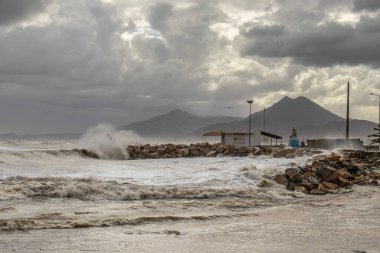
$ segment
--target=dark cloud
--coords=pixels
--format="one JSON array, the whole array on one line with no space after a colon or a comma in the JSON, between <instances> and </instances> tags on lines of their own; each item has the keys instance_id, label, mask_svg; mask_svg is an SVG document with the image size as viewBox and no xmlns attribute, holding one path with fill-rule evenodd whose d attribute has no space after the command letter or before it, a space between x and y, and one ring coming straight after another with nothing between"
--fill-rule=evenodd
<instances>
[{"instance_id":1,"label":"dark cloud","mask_svg":"<svg viewBox=\"0 0 380 253\"><path fill-rule=\"evenodd\" d=\"M38 13L44 11L47 2L44 0L0 0L0 26L8 25L25 19Z\"/></svg>"},{"instance_id":2,"label":"dark cloud","mask_svg":"<svg viewBox=\"0 0 380 253\"><path fill-rule=\"evenodd\" d=\"M354 0L353 4L354 10L359 11L364 11L362 10L371 11L376 11L380 10L380 1L376 0Z\"/></svg>"},{"instance_id":3,"label":"dark cloud","mask_svg":"<svg viewBox=\"0 0 380 253\"><path fill-rule=\"evenodd\" d=\"M331 94L339 94L340 90L328 85L350 77L375 91L380 78L371 68L360 65L354 67L343 65L327 68L319 68L337 63L378 65L380 57L374 45L379 39L379 21L371 14L364 12L350 14L362 16L360 22L354 26L341 25L330 18L341 10L352 11L352 1L304 0L300 9L300 1L288 0L250 1L246 0L231 1L221 0L181 1L167 0L163 3L158 1L115 0L110 3L98 0L32 1L0 1L1 4L26 3L7 17L1 14L0 29L0 118L4 119L0 127L0 132L34 133L53 132L78 132L98 123L106 122L119 126L179 108L202 114L224 114L223 108L233 105L237 117L240 109L246 114L246 99L253 96L255 103L268 106L284 95L296 95L298 89L308 89L307 94L314 98ZM21 26L4 26L22 21L33 21L33 15L47 11L44 22L26 22ZM253 21L241 26L241 33L233 40L239 26L248 20ZM363 99L354 99L354 103L364 104ZM43 6L47 3L54 3L49 9ZM319 83L325 84L323 93ZM241 57L240 52L251 57ZM6 8L0 8L0 12L5 12Z\"/></svg>"},{"instance_id":4,"label":"dark cloud","mask_svg":"<svg viewBox=\"0 0 380 253\"><path fill-rule=\"evenodd\" d=\"M211 30L210 26L215 23L222 21L226 18L225 14L215 5L210 5L205 1L200 1L200 2L184 9L179 9L174 11L172 6L164 3L158 3L151 7L147 17L153 28L159 31L162 35L170 52L170 58L178 58L190 64L198 64L208 57L211 51L213 51L218 40L217 33Z\"/></svg>"},{"instance_id":5,"label":"dark cloud","mask_svg":"<svg viewBox=\"0 0 380 253\"><path fill-rule=\"evenodd\" d=\"M330 66L338 64L346 64L351 65L366 64L378 67L380 66L380 53L377 42L380 40L380 22L379 15L373 18L369 17L362 17L359 23L354 27L331 22L318 26L307 26L299 30L292 29L292 27L274 26L258 26L254 25L249 28L242 29L241 34L244 38L241 51L243 55L254 55L275 58L289 57L302 64L321 66Z\"/></svg>"}]
</instances>

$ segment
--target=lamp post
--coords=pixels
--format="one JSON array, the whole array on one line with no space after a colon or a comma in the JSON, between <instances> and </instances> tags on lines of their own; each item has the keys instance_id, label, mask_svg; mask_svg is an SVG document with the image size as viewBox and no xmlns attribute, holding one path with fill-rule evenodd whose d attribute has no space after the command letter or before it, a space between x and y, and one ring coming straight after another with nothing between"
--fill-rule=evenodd
<instances>
[{"instance_id":1,"label":"lamp post","mask_svg":"<svg viewBox=\"0 0 380 253\"><path fill-rule=\"evenodd\" d=\"M250 107L249 118L249 147L251 146L251 142L250 144L251 138L251 106L253 102L253 100L247 100L246 102L248 103Z\"/></svg>"}]
</instances>

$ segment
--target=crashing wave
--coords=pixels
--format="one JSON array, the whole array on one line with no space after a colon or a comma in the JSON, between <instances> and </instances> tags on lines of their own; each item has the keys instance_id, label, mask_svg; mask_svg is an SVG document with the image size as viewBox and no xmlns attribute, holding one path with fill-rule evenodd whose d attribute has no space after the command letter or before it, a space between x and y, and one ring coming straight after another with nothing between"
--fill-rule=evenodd
<instances>
[{"instance_id":1,"label":"crashing wave","mask_svg":"<svg viewBox=\"0 0 380 253\"><path fill-rule=\"evenodd\" d=\"M74 198L84 200L96 200L100 199L115 200L131 200L154 199L204 199L227 198L240 198L263 199L272 198L274 195L267 194L267 190L251 186L235 188L211 188L199 186L181 186L177 185L171 186L152 186L121 183L114 181L102 181L90 178L73 178L51 177L30 178L28 177L10 177L5 179L0 180L0 200L4 200L28 198L39 198L43 197L50 198Z\"/></svg>"}]
</instances>

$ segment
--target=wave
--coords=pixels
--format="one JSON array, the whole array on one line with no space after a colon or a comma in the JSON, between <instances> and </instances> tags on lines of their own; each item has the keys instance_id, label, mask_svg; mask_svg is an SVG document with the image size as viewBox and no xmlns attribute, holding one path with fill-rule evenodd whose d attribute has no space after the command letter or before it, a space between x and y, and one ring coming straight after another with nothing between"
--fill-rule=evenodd
<instances>
[{"instance_id":1,"label":"wave","mask_svg":"<svg viewBox=\"0 0 380 253\"><path fill-rule=\"evenodd\" d=\"M125 183L121 183L114 181L102 181L91 178L75 178L53 177L42 177L34 178L17 176L19 177L11 177L0 180L0 200L7 200L29 198L73 198L83 200L101 200L101 199L122 201L152 199L205 199L228 198L268 199L283 198L290 195L285 191L281 192L281 188L272 187L274 192L270 192L270 189L253 186L235 187L213 188L202 186L183 186L179 185L167 186L160 186L140 185Z\"/></svg>"},{"instance_id":2,"label":"wave","mask_svg":"<svg viewBox=\"0 0 380 253\"><path fill-rule=\"evenodd\" d=\"M249 216L257 215L255 214L245 213L204 215L190 216L146 216L131 218L120 216L122 217L104 217L80 220L75 218L67 217L60 213L52 213L29 218L0 219L0 231L30 230L45 229L65 229L80 228L99 227L122 226L130 225L131 226L139 225L149 223L174 222L199 221L211 220L216 219ZM163 232L169 234L179 235L179 231L167 230Z\"/></svg>"},{"instance_id":3,"label":"wave","mask_svg":"<svg viewBox=\"0 0 380 253\"><path fill-rule=\"evenodd\" d=\"M101 159L101 157L95 152L91 150L85 149L32 149L28 150L0 150L0 163L9 164L17 163L18 160L47 160L57 158L76 157L80 158L84 158ZM122 157L116 152L109 155L110 159L119 159Z\"/></svg>"}]
</instances>

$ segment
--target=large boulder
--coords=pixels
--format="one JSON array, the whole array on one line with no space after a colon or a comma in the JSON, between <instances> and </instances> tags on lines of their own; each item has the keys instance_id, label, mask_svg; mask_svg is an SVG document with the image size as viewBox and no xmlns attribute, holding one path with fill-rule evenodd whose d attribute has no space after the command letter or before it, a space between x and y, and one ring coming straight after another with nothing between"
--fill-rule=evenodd
<instances>
[{"instance_id":1,"label":"large boulder","mask_svg":"<svg viewBox=\"0 0 380 253\"><path fill-rule=\"evenodd\" d=\"M283 185L287 185L288 183L288 181L285 174L280 174L276 175L273 179L276 183Z\"/></svg>"},{"instance_id":2,"label":"large boulder","mask_svg":"<svg viewBox=\"0 0 380 253\"><path fill-rule=\"evenodd\" d=\"M354 177L350 174L352 173L350 173L344 169L338 169L337 171L340 177L341 177L345 179L351 179Z\"/></svg>"},{"instance_id":3,"label":"large boulder","mask_svg":"<svg viewBox=\"0 0 380 253\"><path fill-rule=\"evenodd\" d=\"M324 181L320 183L320 186L324 188L322 189L329 190L334 190L338 188L338 185L335 184L330 182Z\"/></svg>"},{"instance_id":4,"label":"large boulder","mask_svg":"<svg viewBox=\"0 0 380 253\"><path fill-rule=\"evenodd\" d=\"M215 157L217 153L216 151L209 151L206 155L206 157Z\"/></svg>"},{"instance_id":5,"label":"large boulder","mask_svg":"<svg viewBox=\"0 0 380 253\"><path fill-rule=\"evenodd\" d=\"M167 149L171 152L176 150L178 148L173 144L168 144L167 147Z\"/></svg>"},{"instance_id":6,"label":"large boulder","mask_svg":"<svg viewBox=\"0 0 380 253\"><path fill-rule=\"evenodd\" d=\"M321 167L318 169L317 170L317 174L322 180L323 181L334 182L338 179L339 175L339 173L333 168L329 166L324 166L326 167Z\"/></svg>"},{"instance_id":7,"label":"large boulder","mask_svg":"<svg viewBox=\"0 0 380 253\"><path fill-rule=\"evenodd\" d=\"M279 150L275 152L272 154L273 158L285 158L287 155L294 154L295 150L293 149L283 149Z\"/></svg>"}]
</instances>

